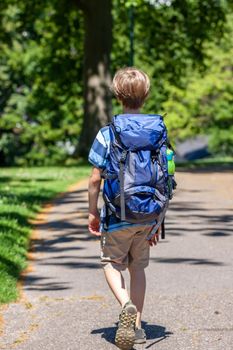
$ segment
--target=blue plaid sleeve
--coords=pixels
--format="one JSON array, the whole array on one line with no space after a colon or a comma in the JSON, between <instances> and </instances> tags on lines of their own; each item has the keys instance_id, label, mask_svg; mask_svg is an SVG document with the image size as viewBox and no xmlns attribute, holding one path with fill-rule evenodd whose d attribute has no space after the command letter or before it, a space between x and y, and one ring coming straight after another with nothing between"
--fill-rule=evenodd
<instances>
[{"instance_id":1,"label":"blue plaid sleeve","mask_svg":"<svg viewBox=\"0 0 233 350\"><path fill-rule=\"evenodd\" d=\"M93 143L89 153L88 160L91 164L98 168L103 169L105 168L107 159L108 149L108 137L106 137L108 133L108 129L105 127L100 130L97 135Z\"/></svg>"}]
</instances>

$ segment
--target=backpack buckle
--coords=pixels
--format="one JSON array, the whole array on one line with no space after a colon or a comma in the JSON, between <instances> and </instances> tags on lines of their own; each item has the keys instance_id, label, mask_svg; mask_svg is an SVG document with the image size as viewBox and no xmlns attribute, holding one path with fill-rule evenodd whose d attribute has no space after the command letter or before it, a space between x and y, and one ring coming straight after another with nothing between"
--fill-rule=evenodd
<instances>
[{"instance_id":1,"label":"backpack buckle","mask_svg":"<svg viewBox=\"0 0 233 350\"><path fill-rule=\"evenodd\" d=\"M151 158L153 164L157 159L158 161L159 152L157 149L155 152L154 150L152 154L151 152Z\"/></svg>"},{"instance_id":2,"label":"backpack buckle","mask_svg":"<svg viewBox=\"0 0 233 350\"><path fill-rule=\"evenodd\" d=\"M151 157L152 163L155 163L156 159L157 161L157 156L154 155Z\"/></svg>"},{"instance_id":3,"label":"backpack buckle","mask_svg":"<svg viewBox=\"0 0 233 350\"><path fill-rule=\"evenodd\" d=\"M120 162L121 163L125 163L127 155L127 150L123 150L121 155Z\"/></svg>"}]
</instances>

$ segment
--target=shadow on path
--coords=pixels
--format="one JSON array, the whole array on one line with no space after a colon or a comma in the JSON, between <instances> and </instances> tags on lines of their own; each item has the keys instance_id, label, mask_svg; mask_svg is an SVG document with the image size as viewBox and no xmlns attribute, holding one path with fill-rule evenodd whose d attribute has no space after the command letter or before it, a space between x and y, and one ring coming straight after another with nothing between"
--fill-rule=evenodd
<instances>
[{"instance_id":1,"label":"shadow on path","mask_svg":"<svg viewBox=\"0 0 233 350\"><path fill-rule=\"evenodd\" d=\"M174 333L167 331L166 332L166 328L162 326L149 324L146 322L142 322L142 328L144 328L146 333L147 338L147 342L151 340L155 340L155 341L147 345L146 345L145 349L148 349L155 344L167 338ZM101 334L101 337L111 344L115 344L114 340L117 328L117 322L115 327L109 327L92 330L91 334Z\"/></svg>"},{"instance_id":2,"label":"shadow on path","mask_svg":"<svg viewBox=\"0 0 233 350\"><path fill-rule=\"evenodd\" d=\"M172 236L197 235L197 238L200 234L211 238L222 238L230 236L233 232L233 218L232 209L228 208L222 208L220 203L216 203L216 207L203 206L203 202L193 200L186 200L179 202L171 202L168 213L166 219L166 226L167 236L171 235ZM181 188L181 192L183 191Z\"/></svg>"},{"instance_id":3,"label":"shadow on path","mask_svg":"<svg viewBox=\"0 0 233 350\"><path fill-rule=\"evenodd\" d=\"M53 290L72 289L72 283L68 284L56 278L56 269L63 271L65 277L67 271L71 272L77 270L82 271L89 270L90 272L101 268L98 255L90 251L91 241L98 241L98 238L90 234L87 227L87 214L88 210L87 195L87 189L81 189L67 193L62 197L56 199L53 203L53 207L50 213L47 221L39 221L35 228L40 232L40 238L32 240L32 245L33 249L40 254L37 264L41 267L41 271L51 271L51 280L33 280L33 275L29 281L28 289L49 290ZM193 188L183 190L181 187L181 200L175 200L171 202L166 220L166 228L167 238L175 236L192 236L199 239L201 235L214 240L218 238L226 239L233 233L233 225L232 227L233 216L227 203L227 208L223 208L219 202L213 203L209 206L207 204L211 199L208 189L201 190ZM197 267L218 267L227 266L223 262L214 260L207 257L191 256L188 255L180 257L175 256L151 258L151 262L155 263L192 266ZM115 327L92 331L98 333L102 333L102 337L112 340L112 335L115 331ZM158 326L145 325L148 334L160 334ZM162 338L167 335L163 334L156 338ZM179 191L176 196L179 198Z\"/></svg>"},{"instance_id":4,"label":"shadow on path","mask_svg":"<svg viewBox=\"0 0 233 350\"><path fill-rule=\"evenodd\" d=\"M187 258L151 258L151 261L158 263L175 264L184 264L195 265L218 266L224 266L225 264L221 262L213 261L212 261L208 259Z\"/></svg>"}]
</instances>

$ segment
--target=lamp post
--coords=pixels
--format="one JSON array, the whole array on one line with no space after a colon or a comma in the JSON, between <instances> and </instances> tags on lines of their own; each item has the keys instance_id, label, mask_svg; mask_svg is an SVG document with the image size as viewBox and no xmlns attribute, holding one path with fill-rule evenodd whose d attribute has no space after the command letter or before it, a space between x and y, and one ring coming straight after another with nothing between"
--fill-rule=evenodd
<instances>
[{"instance_id":1,"label":"lamp post","mask_svg":"<svg viewBox=\"0 0 233 350\"><path fill-rule=\"evenodd\" d=\"M129 66L133 66L134 64L134 7L131 5L129 8L129 29L130 47L129 64Z\"/></svg>"}]
</instances>

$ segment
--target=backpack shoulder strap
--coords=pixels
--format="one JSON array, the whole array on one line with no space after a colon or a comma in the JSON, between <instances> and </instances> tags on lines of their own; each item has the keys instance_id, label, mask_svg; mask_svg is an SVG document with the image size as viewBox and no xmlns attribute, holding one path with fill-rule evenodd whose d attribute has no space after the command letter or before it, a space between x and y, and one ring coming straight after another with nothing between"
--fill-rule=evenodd
<instances>
[{"instance_id":1,"label":"backpack shoulder strap","mask_svg":"<svg viewBox=\"0 0 233 350\"><path fill-rule=\"evenodd\" d=\"M117 142L122 149L126 149L126 148L123 144L120 138L119 133L118 133L116 128L113 122L112 122L108 124L112 131L116 140L117 140Z\"/></svg>"},{"instance_id":2,"label":"backpack shoulder strap","mask_svg":"<svg viewBox=\"0 0 233 350\"><path fill-rule=\"evenodd\" d=\"M113 122L112 122L110 123L109 124L109 128L110 127L119 146L121 147L123 151L122 152L121 157L119 160L119 171L120 191L120 197L121 215L121 220L124 221L125 219L125 201L124 182L124 169L127 155L128 151L126 147L123 144L117 131L115 126Z\"/></svg>"}]
</instances>

